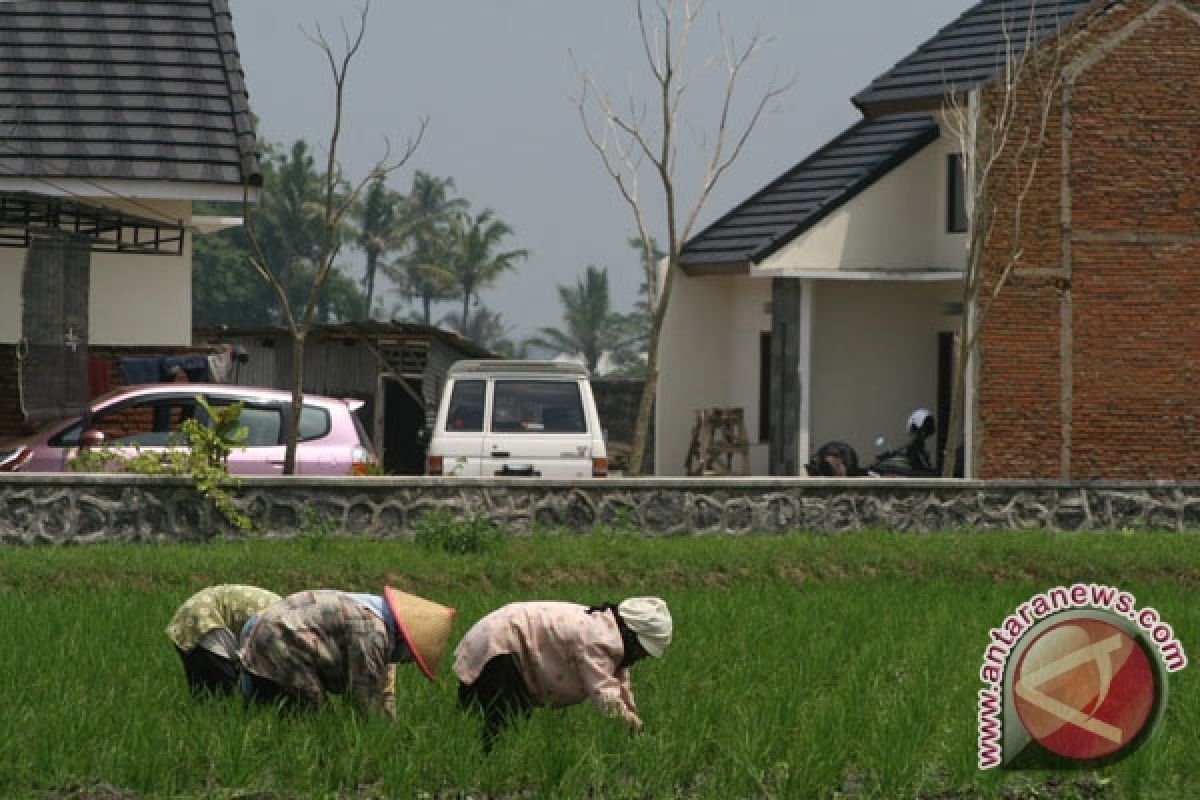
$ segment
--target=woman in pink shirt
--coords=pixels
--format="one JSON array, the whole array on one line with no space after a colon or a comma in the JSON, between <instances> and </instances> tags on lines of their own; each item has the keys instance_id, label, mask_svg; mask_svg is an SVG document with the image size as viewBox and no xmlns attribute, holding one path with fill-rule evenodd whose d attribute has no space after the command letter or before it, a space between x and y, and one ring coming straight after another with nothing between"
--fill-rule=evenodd
<instances>
[{"instance_id":1,"label":"woman in pink shirt","mask_svg":"<svg viewBox=\"0 0 1200 800\"><path fill-rule=\"evenodd\" d=\"M460 680L459 703L463 709L478 709L484 714L483 747L489 753L499 730L515 715L527 716L534 706L566 707L590 698L601 713L620 717L631 732L643 729L630 685L628 667L649 655L659 658L672 639L673 625L666 603L657 597L633 597L617 605L609 603L591 607L565 602L522 602L509 604L485 616L469 630L455 651L454 671Z\"/></svg>"}]
</instances>

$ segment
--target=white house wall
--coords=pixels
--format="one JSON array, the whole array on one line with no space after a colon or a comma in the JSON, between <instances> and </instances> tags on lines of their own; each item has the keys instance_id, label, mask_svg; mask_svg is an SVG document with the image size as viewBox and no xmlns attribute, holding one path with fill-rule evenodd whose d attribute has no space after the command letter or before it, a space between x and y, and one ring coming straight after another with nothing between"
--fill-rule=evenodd
<instances>
[{"instance_id":1,"label":"white house wall","mask_svg":"<svg viewBox=\"0 0 1200 800\"><path fill-rule=\"evenodd\" d=\"M961 269L964 261L965 235L946 233L948 155L959 148L950 137L943 136L909 159L757 266L757 273L794 273L807 271L892 269L900 270Z\"/></svg>"},{"instance_id":2,"label":"white house wall","mask_svg":"<svg viewBox=\"0 0 1200 800\"><path fill-rule=\"evenodd\" d=\"M758 419L759 376L759 344L761 333L770 330L770 319L764 308L770 299L770 281L733 276L696 278L680 274L676 275L660 342L660 369L655 422L655 474L683 476L697 409L742 407L746 419L751 473L765 474L767 467L767 445L759 442Z\"/></svg>"},{"instance_id":3,"label":"white house wall","mask_svg":"<svg viewBox=\"0 0 1200 800\"><path fill-rule=\"evenodd\" d=\"M191 237L189 233L181 256L153 256L94 252L91 259L90 314L90 343L98 345L189 345L191 341ZM21 285L26 250L16 248L0 248L0 342L11 343L20 339L22 312ZM145 200L134 204L106 203L139 216L191 222L191 201Z\"/></svg>"},{"instance_id":4,"label":"white house wall","mask_svg":"<svg viewBox=\"0 0 1200 800\"><path fill-rule=\"evenodd\" d=\"M813 312L813 335L810 432L813 449L830 440L842 440L854 447L864 465L875 455L874 437L884 435L892 448L906 441L905 421L912 410L919 407L936 410L937 389L938 333L953 330L957 318L942 315L946 304L956 300L960 291L955 283L824 281L814 283Z\"/></svg>"},{"instance_id":5,"label":"white house wall","mask_svg":"<svg viewBox=\"0 0 1200 800\"><path fill-rule=\"evenodd\" d=\"M771 283L769 279L743 279L732 284L729 289L729 301L731 305L729 354L739 354L727 359L728 407L743 409L747 436L750 474L766 474L768 469L769 444L762 439L759 423L759 405L761 381L759 353L762 334L771 331L771 319L768 311L771 300Z\"/></svg>"}]
</instances>

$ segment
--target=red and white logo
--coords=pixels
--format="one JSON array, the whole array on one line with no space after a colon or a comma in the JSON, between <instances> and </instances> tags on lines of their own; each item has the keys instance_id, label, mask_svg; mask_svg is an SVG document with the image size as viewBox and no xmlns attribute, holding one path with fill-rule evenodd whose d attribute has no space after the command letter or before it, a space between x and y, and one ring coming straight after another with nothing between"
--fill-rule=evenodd
<instances>
[{"instance_id":1,"label":"red and white logo","mask_svg":"<svg viewBox=\"0 0 1200 800\"><path fill-rule=\"evenodd\" d=\"M1111 755L1132 742L1152 720L1157 695L1155 669L1141 643L1119 627L1099 619L1074 618L1038 631L1020 658L1013 675L1012 698L1019 720L1031 737L1052 753L1074 760L1090 760Z\"/></svg>"}]
</instances>

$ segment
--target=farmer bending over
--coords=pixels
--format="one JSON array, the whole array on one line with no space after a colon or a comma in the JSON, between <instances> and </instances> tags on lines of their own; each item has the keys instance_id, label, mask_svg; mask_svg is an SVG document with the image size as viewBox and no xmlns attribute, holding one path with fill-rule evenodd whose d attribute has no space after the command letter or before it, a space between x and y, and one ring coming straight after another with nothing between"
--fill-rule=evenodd
<instances>
[{"instance_id":1,"label":"farmer bending over","mask_svg":"<svg viewBox=\"0 0 1200 800\"><path fill-rule=\"evenodd\" d=\"M456 610L386 586L384 596L328 590L304 591L290 596L268 608L244 631L241 656L244 671L242 689L247 699L270 704L280 701L313 709L323 704L330 695L345 695L360 709L380 708L390 719L395 717L394 664L414 662L431 681L445 651Z\"/></svg>"},{"instance_id":2,"label":"farmer bending over","mask_svg":"<svg viewBox=\"0 0 1200 800\"><path fill-rule=\"evenodd\" d=\"M533 706L566 707L590 698L603 714L620 717L631 732L643 729L630 684L628 667L649 655L660 657L672 639L673 623L665 601L654 597L634 597L615 605L609 603L591 607L564 602L525 602L508 604L484 617L469 630L455 652L454 670L459 679L459 707L481 710L484 718L482 737L484 751L489 753L499 730L515 715L528 716Z\"/></svg>"},{"instance_id":3,"label":"farmer bending over","mask_svg":"<svg viewBox=\"0 0 1200 800\"><path fill-rule=\"evenodd\" d=\"M189 688L194 696L206 693L231 693L237 684L239 664L237 634L250 617L260 612L280 599L279 595L258 587L234 584L222 584L206 588L192 595L175 613L165 631L174 644L182 662Z\"/></svg>"}]
</instances>

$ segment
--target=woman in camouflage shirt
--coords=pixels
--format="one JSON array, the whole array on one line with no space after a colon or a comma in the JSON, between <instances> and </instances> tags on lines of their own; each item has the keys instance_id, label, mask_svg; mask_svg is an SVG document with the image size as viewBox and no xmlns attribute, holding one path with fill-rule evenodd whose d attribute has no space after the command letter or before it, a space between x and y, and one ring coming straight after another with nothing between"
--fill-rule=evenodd
<instances>
[{"instance_id":1,"label":"woman in camouflage shirt","mask_svg":"<svg viewBox=\"0 0 1200 800\"><path fill-rule=\"evenodd\" d=\"M377 708L394 719L393 664L415 662L431 681L445 650L455 610L387 587L384 596L329 590L306 591L293 594L265 610L243 637L241 660L245 674L242 689L248 699L268 703L280 701L314 708L323 704L330 695L345 695L359 709Z\"/></svg>"}]
</instances>

